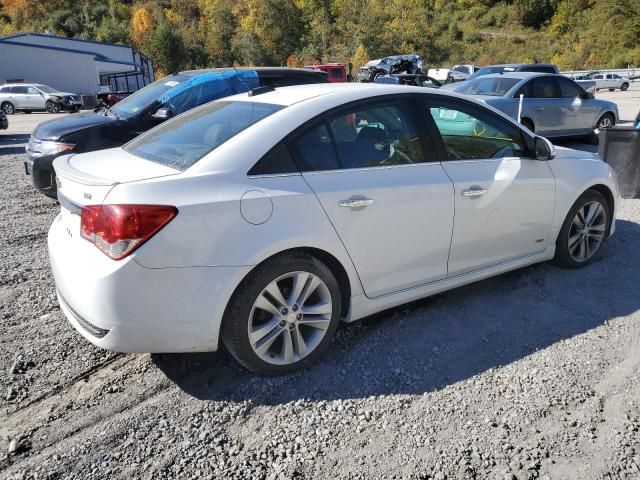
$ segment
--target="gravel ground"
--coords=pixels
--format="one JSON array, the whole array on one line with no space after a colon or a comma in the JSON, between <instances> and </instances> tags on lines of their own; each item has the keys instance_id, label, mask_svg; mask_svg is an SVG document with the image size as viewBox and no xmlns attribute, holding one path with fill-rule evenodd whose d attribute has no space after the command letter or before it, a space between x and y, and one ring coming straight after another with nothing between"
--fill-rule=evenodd
<instances>
[{"instance_id":1,"label":"gravel ground","mask_svg":"<svg viewBox=\"0 0 640 480\"><path fill-rule=\"evenodd\" d=\"M389 311L340 329L327 357L310 370L274 379L259 378L240 370L225 352L193 355L121 355L97 349L77 335L57 307L46 251L46 232L59 207L34 191L22 168L25 134L0 134L0 404L0 479L71 479L76 478L153 479L174 478L275 479L348 478L352 479L487 478L512 479L549 478L640 478L640 295L640 200L622 202L617 231L593 266L577 271L562 270L543 263Z\"/></svg>"}]
</instances>

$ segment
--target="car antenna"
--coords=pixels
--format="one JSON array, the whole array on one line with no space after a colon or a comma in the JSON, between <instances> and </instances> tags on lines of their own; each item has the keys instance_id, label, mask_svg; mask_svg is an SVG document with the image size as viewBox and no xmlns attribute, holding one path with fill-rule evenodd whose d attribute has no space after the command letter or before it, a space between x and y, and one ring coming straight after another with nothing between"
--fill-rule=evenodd
<instances>
[{"instance_id":1,"label":"car antenna","mask_svg":"<svg viewBox=\"0 0 640 480\"><path fill-rule=\"evenodd\" d=\"M233 68L238 75L238 77L243 84L247 87L249 97L276 90L273 86L260 86L252 89L249 86L241 76L238 70L234 64Z\"/></svg>"}]
</instances>

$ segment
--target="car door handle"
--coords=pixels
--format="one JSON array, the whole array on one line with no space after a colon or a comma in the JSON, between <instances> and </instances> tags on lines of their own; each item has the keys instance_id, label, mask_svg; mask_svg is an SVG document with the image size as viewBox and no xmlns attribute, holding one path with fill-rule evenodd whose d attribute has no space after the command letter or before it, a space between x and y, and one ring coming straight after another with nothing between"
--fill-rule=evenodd
<instances>
[{"instance_id":1,"label":"car door handle","mask_svg":"<svg viewBox=\"0 0 640 480\"><path fill-rule=\"evenodd\" d=\"M374 200L366 198L361 199L356 199L342 200L338 203L340 207L355 208L360 208L365 207L374 203Z\"/></svg>"},{"instance_id":2,"label":"car door handle","mask_svg":"<svg viewBox=\"0 0 640 480\"><path fill-rule=\"evenodd\" d=\"M470 189L462 191L463 196L472 198L481 196L487 193L487 189L475 188L470 188Z\"/></svg>"}]
</instances>

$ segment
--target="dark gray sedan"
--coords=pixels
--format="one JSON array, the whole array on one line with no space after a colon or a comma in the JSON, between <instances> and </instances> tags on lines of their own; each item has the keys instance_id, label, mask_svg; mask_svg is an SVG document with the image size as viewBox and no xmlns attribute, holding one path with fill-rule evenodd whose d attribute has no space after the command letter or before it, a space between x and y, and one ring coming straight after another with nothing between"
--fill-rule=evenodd
<instances>
[{"instance_id":1,"label":"dark gray sedan","mask_svg":"<svg viewBox=\"0 0 640 480\"><path fill-rule=\"evenodd\" d=\"M453 90L458 93L473 96L500 110L515 119L520 118L521 123L535 133L548 137L592 135L595 129L613 126L618 120L618 112L616 103L594 98L593 93L574 81L561 75L521 72L515 72L507 74L493 74L466 81L456 86ZM519 116L521 94L523 95L522 106ZM587 87L592 85L582 84Z\"/></svg>"}]
</instances>

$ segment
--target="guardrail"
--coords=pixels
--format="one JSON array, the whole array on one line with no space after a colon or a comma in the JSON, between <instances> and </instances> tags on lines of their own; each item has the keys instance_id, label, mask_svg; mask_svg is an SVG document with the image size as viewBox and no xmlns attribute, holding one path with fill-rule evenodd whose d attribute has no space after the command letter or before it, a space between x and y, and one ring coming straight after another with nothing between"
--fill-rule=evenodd
<instances>
[{"instance_id":1,"label":"guardrail","mask_svg":"<svg viewBox=\"0 0 640 480\"><path fill-rule=\"evenodd\" d=\"M632 80L640 80L640 67L636 68L618 69L604 69L600 70L594 69L590 70L570 71L564 71L560 74L571 77L583 75L596 71L600 73L610 73L615 74L626 77Z\"/></svg>"}]
</instances>

